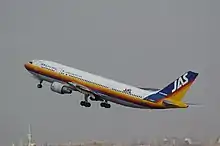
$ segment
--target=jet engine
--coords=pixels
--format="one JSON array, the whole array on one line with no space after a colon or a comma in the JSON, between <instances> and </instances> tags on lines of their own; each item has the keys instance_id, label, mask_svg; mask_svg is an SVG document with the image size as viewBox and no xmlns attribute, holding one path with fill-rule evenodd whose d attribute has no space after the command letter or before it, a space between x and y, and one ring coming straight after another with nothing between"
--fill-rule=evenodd
<instances>
[{"instance_id":1,"label":"jet engine","mask_svg":"<svg viewBox=\"0 0 220 146\"><path fill-rule=\"evenodd\" d=\"M57 82L53 82L51 85L51 90L57 93L62 94L71 94L72 93L72 89L69 89L71 88L61 83Z\"/></svg>"}]
</instances>

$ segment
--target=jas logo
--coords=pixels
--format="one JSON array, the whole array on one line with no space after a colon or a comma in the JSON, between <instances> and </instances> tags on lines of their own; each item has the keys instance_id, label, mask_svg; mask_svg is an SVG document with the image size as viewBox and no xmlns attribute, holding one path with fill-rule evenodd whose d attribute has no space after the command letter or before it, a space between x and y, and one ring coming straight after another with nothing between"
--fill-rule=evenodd
<instances>
[{"instance_id":1,"label":"jas logo","mask_svg":"<svg viewBox=\"0 0 220 146\"><path fill-rule=\"evenodd\" d=\"M174 82L174 87L172 91L172 93L176 91L176 90L180 88L184 85L188 83L188 78L187 77L188 73L185 74L176 80Z\"/></svg>"},{"instance_id":2,"label":"jas logo","mask_svg":"<svg viewBox=\"0 0 220 146\"><path fill-rule=\"evenodd\" d=\"M123 91L126 93L131 94L131 89L124 89Z\"/></svg>"}]
</instances>

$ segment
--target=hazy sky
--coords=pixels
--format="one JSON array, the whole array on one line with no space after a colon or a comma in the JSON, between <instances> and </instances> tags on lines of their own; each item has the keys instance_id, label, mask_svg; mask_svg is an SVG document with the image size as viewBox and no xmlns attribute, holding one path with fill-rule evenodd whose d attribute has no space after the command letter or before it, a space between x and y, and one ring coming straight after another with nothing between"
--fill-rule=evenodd
<instances>
[{"instance_id":1,"label":"hazy sky","mask_svg":"<svg viewBox=\"0 0 220 146\"><path fill-rule=\"evenodd\" d=\"M152 138L158 136L176 136L180 137L188 135L201 137L206 136L218 136L220 129L219 105L220 101L219 90L220 61L219 57L220 37L220 15L219 7L220 1L216 0L211 1L205 0L169 0L154 0L150 1L144 0L113 0L109 1L99 0L88 1L84 0L65 1L53 0L1 0L0 5L0 63L1 67L0 86L1 95L0 108L0 139L1 145L11 145L12 140L19 143L19 139L26 136L29 122L32 126L34 139L39 143L47 141L53 143L61 143L70 140L79 142L93 139L113 141L129 141L136 139ZM84 97L79 93L62 96L51 91L48 83L41 89L36 88L37 81L30 77L23 64L32 59L43 59L55 61L83 70L137 86L162 88L189 69L200 73L195 83L184 100L197 103L204 104L204 108L194 108L170 111L151 111L128 108L113 104L111 109L104 109L99 107L99 102L92 102L92 108L83 108L78 104Z\"/></svg>"}]
</instances>

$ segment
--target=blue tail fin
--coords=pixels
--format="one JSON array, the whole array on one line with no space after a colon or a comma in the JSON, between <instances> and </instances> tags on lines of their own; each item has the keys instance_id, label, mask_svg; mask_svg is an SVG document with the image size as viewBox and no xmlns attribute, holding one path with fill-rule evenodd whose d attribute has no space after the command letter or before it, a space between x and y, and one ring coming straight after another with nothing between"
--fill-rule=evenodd
<instances>
[{"instance_id":1,"label":"blue tail fin","mask_svg":"<svg viewBox=\"0 0 220 146\"><path fill-rule=\"evenodd\" d=\"M188 90L191 85L194 81L198 75L198 73L192 71L188 71L167 86L157 92L156 93L149 96L144 99L149 100L155 102L156 102L164 98L172 98L173 100L180 101L184 96Z\"/></svg>"}]
</instances>

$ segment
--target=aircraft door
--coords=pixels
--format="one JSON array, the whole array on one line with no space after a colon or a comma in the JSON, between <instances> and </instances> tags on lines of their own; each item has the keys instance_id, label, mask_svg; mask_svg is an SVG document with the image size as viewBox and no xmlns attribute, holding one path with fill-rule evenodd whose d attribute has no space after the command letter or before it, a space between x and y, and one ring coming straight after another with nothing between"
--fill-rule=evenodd
<instances>
[{"instance_id":1,"label":"aircraft door","mask_svg":"<svg viewBox=\"0 0 220 146\"><path fill-rule=\"evenodd\" d=\"M60 79L62 79L63 80L65 72L64 72L63 68L57 68L57 72L59 73Z\"/></svg>"}]
</instances>

